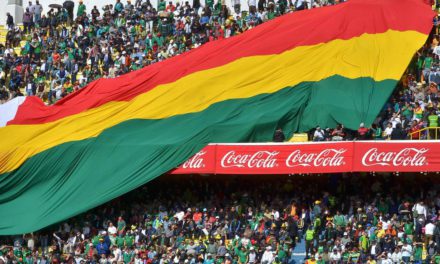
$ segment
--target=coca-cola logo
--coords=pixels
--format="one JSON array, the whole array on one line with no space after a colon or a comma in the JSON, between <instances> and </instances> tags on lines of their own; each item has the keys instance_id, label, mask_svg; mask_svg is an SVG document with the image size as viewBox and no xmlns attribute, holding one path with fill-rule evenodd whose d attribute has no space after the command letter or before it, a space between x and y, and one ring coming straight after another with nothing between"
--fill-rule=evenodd
<instances>
[{"instance_id":1,"label":"coca-cola logo","mask_svg":"<svg viewBox=\"0 0 440 264\"><path fill-rule=\"evenodd\" d=\"M184 163L183 162L182 168L185 169L197 169L204 168L205 166L204 160L203 156L208 152L203 150L201 151L200 151L191 158Z\"/></svg>"},{"instance_id":2,"label":"coca-cola logo","mask_svg":"<svg viewBox=\"0 0 440 264\"><path fill-rule=\"evenodd\" d=\"M397 152L389 151L380 152L377 148L371 148L363 155L362 160L362 165L367 166L402 166L406 167L408 166L413 167L417 167L427 165L427 163L425 154L430 150L426 148L404 148Z\"/></svg>"},{"instance_id":3,"label":"coca-cola logo","mask_svg":"<svg viewBox=\"0 0 440 264\"><path fill-rule=\"evenodd\" d=\"M259 151L252 154L238 154L234 151L229 151L222 157L221 162L221 167L226 168L234 167L241 168L245 167L250 168L273 168L278 166L276 156L280 153L276 151Z\"/></svg>"},{"instance_id":4,"label":"coca-cola logo","mask_svg":"<svg viewBox=\"0 0 440 264\"><path fill-rule=\"evenodd\" d=\"M331 167L335 167L340 166L345 164L344 158L343 154L348 150L340 147L340 149L325 149L318 153L305 153L298 149L294 151L287 157L286 162L286 167L296 167L298 166L307 167L311 166L320 167L326 166Z\"/></svg>"}]
</instances>

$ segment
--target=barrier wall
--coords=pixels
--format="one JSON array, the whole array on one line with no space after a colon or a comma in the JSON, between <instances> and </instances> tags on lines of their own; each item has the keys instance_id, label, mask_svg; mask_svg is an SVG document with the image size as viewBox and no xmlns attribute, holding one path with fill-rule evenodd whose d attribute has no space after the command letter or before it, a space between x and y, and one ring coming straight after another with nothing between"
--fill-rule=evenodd
<instances>
[{"instance_id":1,"label":"barrier wall","mask_svg":"<svg viewBox=\"0 0 440 264\"><path fill-rule=\"evenodd\" d=\"M356 141L352 142L329 142L317 143L313 142L301 143L239 144L210 144L178 168L170 173L175 174L284 174L317 173L358 172L421 172L440 171L440 141Z\"/></svg>"}]
</instances>

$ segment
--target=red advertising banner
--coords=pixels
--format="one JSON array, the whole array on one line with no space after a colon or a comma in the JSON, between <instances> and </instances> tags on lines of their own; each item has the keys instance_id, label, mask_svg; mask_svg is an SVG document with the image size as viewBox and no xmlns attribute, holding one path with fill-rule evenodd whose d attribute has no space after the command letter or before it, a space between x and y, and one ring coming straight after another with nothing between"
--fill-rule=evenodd
<instances>
[{"instance_id":1,"label":"red advertising banner","mask_svg":"<svg viewBox=\"0 0 440 264\"><path fill-rule=\"evenodd\" d=\"M178 168L170 173L175 174L289 174L312 173L363 172L419 172L440 171L440 141L356 141L354 142L330 142L320 143L316 142L298 143L244 144L213 144L206 147Z\"/></svg>"},{"instance_id":2,"label":"red advertising banner","mask_svg":"<svg viewBox=\"0 0 440 264\"><path fill-rule=\"evenodd\" d=\"M216 145L208 145L183 164L171 172L171 174L215 174L215 163Z\"/></svg>"},{"instance_id":3,"label":"red advertising banner","mask_svg":"<svg viewBox=\"0 0 440 264\"><path fill-rule=\"evenodd\" d=\"M415 172L440 171L440 142L424 141L385 141L383 142L355 142L355 151L353 167L353 171L389 172Z\"/></svg>"},{"instance_id":4,"label":"red advertising banner","mask_svg":"<svg viewBox=\"0 0 440 264\"><path fill-rule=\"evenodd\" d=\"M274 144L252 145L217 145L216 154L216 168L215 172L218 174L279 174L302 173L325 173L349 171L352 165L353 147L353 142L334 142L330 143Z\"/></svg>"}]
</instances>

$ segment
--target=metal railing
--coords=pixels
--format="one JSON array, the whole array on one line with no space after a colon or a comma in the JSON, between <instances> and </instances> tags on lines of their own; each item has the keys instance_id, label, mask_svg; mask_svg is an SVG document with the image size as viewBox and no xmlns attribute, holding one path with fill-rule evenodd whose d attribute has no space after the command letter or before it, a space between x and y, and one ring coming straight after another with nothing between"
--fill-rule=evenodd
<instances>
[{"instance_id":1,"label":"metal railing","mask_svg":"<svg viewBox=\"0 0 440 264\"><path fill-rule=\"evenodd\" d=\"M439 134L440 127L426 127L414 132L410 133L410 139L413 140L435 140L439 139L440 133Z\"/></svg>"}]
</instances>

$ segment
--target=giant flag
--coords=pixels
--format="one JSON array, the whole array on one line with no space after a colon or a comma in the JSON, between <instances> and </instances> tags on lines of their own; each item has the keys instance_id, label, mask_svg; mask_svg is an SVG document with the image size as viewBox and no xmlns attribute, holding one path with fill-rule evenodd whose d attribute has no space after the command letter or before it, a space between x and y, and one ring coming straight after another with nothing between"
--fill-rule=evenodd
<instances>
[{"instance_id":1,"label":"giant flag","mask_svg":"<svg viewBox=\"0 0 440 264\"><path fill-rule=\"evenodd\" d=\"M100 79L51 106L46 106L37 98L17 99L2 107L0 124L6 124L0 131L0 234L15 234L37 230L83 212L136 188L177 166L210 142L230 142L269 141L276 127L282 127L289 135L293 131L304 131L317 125L332 126L339 122L350 128L357 128L360 122L371 123L391 93L412 57L426 40L432 26L433 11L420 0L351 0L340 5L292 13L263 24L239 36L212 42L181 55L114 79Z\"/></svg>"}]
</instances>

